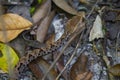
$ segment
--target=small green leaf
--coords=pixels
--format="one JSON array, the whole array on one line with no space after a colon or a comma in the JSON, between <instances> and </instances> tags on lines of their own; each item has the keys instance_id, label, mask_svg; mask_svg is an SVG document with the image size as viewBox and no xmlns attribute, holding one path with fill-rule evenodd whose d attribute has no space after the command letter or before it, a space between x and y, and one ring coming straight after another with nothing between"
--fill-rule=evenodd
<instances>
[{"instance_id":1,"label":"small green leaf","mask_svg":"<svg viewBox=\"0 0 120 80\"><path fill-rule=\"evenodd\" d=\"M11 69L13 70L16 64L18 63L19 59L15 51L9 46L3 43L0 43L0 53L1 51L0 56L0 70L1 68L4 72L8 73L8 70ZM10 67L10 68L9 69L9 67Z\"/></svg>"}]
</instances>

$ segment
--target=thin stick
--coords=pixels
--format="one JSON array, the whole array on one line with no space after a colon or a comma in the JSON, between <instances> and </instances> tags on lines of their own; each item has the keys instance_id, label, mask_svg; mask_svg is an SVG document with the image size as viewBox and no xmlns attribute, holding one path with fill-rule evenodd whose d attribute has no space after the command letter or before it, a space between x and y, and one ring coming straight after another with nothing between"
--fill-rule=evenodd
<instances>
[{"instance_id":1,"label":"thin stick","mask_svg":"<svg viewBox=\"0 0 120 80\"><path fill-rule=\"evenodd\" d=\"M94 10L96 5L98 4L99 0L97 0L95 4L93 6L91 10L87 16L86 19L88 19Z\"/></svg>"},{"instance_id":2,"label":"thin stick","mask_svg":"<svg viewBox=\"0 0 120 80\"><path fill-rule=\"evenodd\" d=\"M73 36L67 43L63 48L59 55L58 56L49 68L45 75L43 76L42 80L46 80L45 79L47 75L56 63L62 55L64 51L75 38L77 35L81 33L81 31L85 28L84 25L86 24L82 24L78 27L82 28L78 30L77 28L76 32L78 32L73 35Z\"/></svg>"},{"instance_id":3,"label":"thin stick","mask_svg":"<svg viewBox=\"0 0 120 80\"><path fill-rule=\"evenodd\" d=\"M81 36L80 37L75 49L73 53L70 58L66 64L63 69L57 77L56 80L60 79L59 78L65 70L69 64L72 60L76 53L79 46L80 46L81 40L83 36L84 31L83 31ZM82 51L81 50L81 52L82 52Z\"/></svg>"},{"instance_id":4,"label":"thin stick","mask_svg":"<svg viewBox=\"0 0 120 80\"><path fill-rule=\"evenodd\" d=\"M118 54L117 51L118 53L118 49L117 46L118 48L118 44L120 37L119 39L120 34L120 30L117 35L116 44L115 45L116 49L115 50L117 60L118 58Z\"/></svg>"}]
</instances>

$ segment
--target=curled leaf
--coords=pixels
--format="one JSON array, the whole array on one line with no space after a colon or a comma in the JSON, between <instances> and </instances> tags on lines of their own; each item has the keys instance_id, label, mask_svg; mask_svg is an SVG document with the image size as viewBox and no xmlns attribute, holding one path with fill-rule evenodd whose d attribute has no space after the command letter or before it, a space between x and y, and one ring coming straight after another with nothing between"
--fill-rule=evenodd
<instances>
[{"instance_id":1,"label":"curled leaf","mask_svg":"<svg viewBox=\"0 0 120 80\"><path fill-rule=\"evenodd\" d=\"M0 67L4 72L8 72L8 70L9 68L13 70L13 69L19 60L19 59L15 52L12 48L5 44L1 43L0 44Z\"/></svg>"},{"instance_id":2,"label":"curled leaf","mask_svg":"<svg viewBox=\"0 0 120 80\"><path fill-rule=\"evenodd\" d=\"M18 36L18 34L32 26L32 23L31 22L16 14L8 13L6 14L5 14L1 16L0 17L0 41L5 42L6 42L10 41Z\"/></svg>"},{"instance_id":3,"label":"curled leaf","mask_svg":"<svg viewBox=\"0 0 120 80\"><path fill-rule=\"evenodd\" d=\"M53 0L53 1L57 6L70 14L75 15L79 15L79 13L73 8L64 0Z\"/></svg>"},{"instance_id":4,"label":"curled leaf","mask_svg":"<svg viewBox=\"0 0 120 80\"><path fill-rule=\"evenodd\" d=\"M51 15L46 16L41 23L38 28L37 31L36 35L37 41L42 42L40 43L44 42L46 35L48 31L48 29L50 25L50 23L51 23L55 13L55 11L53 11L49 14Z\"/></svg>"},{"instance_id":5,"label":"curled leaf","mask_svg":"<svg viewBox=\"0 0 120 80\"><path fill-rule=\"evenodd\" d=\"M51 0L46 0L36 11L32 17L35 24L36 23L38 22L43 18L50 12L51 8Z\"/></svg>"},{"instance_id":6,"label":"curled leaf","mask_svg":"<svg viewBox=\"0 0 120 80\"><path fill-rule=\"evenodd\" d=\"M95 39L102 38L104 37L102 29L102 21L99 15L97 15L96 19L91 30L89 38L89 41L91 41Z\"/></svg>"}]
</instances>

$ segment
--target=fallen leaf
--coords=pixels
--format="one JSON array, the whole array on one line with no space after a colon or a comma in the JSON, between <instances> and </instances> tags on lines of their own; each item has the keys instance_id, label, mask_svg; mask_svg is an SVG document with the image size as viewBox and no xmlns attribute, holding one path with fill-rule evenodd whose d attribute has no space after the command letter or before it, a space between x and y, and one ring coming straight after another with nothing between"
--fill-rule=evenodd
<instances>
[{"instance_id":1,"label":"fallen leaf","mask_svg":"<svg viewBox=\"0 0 120 80\"><path fill-rule=\"evenodd\" d=\"M78 59L73 65L71 69L70 76L72 80L76 80L75 77L76 79L77 75L85 73L87 69L86 67L88 59L86 55L82 54L82 55L78 57Z\"/></svg>"},{"instance_id":2,"label":"fallen leaf","mask_svg":"<svg viewBox=\"0 0 120 80\"><path fill-rule=\"evenodd\" d=\"M5 44L1 43L0 44L0 67L4 72L8 72L9 69L12 69L13 71L13 69L17 63L18 63L19 59L16 53L12 48Z\"/></svg>"},{"instance_id":3,"label":"fallen leaf","mask_svg":"<svg viewBox=\"0 0 120 80\"><path fill-rule=\"evenodd\" d=\"M33 74L34 72L37 78L38 76L39 80L43 77L43 74L45 74L50 66L50 65L45 59L41 58L39 59L38 59L29 64L30 69L33 71ZM47 76L48 80L55 80L56 76L57 76L57 72L53 69L52 69ZM35 68L37 69L34 69Z\"/></svg>"},{"instance_id":4,"label":"fallen leaf","mask_svg":"<svg viewBox=\"0 0 120 80\"><path fill-rule=\"evenodd\" d=\"M90 4L88 0L79 0L80 2L86 4Z\"/></svg>"},{"instance_id":5,"label":"fallen leaf","mask_svg":"<svg viewBox=\"0 0 120 80\"><path fill-rule=\"evenodd\" d=\"M97 15L97 16L94 23L92 28L90 32L89 41L93 41L94 39L103 38L104 36L102 29L102 21L99 15Z\"/></svg>"},{"instance_id":6,"label":"fallen leaf","mask_svg":"<svg viewBox=\"0 0 120 80\"><path fill-rule=\"evenodd\" d=\"M16 14L8 13L6 14L5 14L1 16L0 17L0 41L4 42L8 42L17 37L18 35L19 34L23 31L30 28L32 25L32 23L31 22Z\"/></svg>"},{"instance_id":7,"label":"fallen leaf","mask_svg":"<svg viewBox=\"0 0 120 80\"><path fill-rule=\"evenodd\" d=\"M37 30L36 36L37 40L38 41L42 43L44 42L46 35L48 31L48 29L51 23L55 13L55 11L53 11L49 14L51 15L46 16L43 20L39 26Z\"/></svg>"},{"instance_id":8,"label":"fallen leaf","mask_svg":"<svg viewBox=\"0 0 120 80\"><path fill-rule=\"evenodd\" d=\"M91 80L91 79L93 75L91 72L85 72L81 74L78 74L75 80Z\"/></svg>"},{"instance_id":9,"label":"fallen leaf","mask_svg":"<svg viewBox=\"0 0 120 80\"><path fill-rule=\"evenodd\" d=\"M1 21L0 24L0 31L4 29L2 28L3 26L4 25L6 30L15 30L28 28L33 24L31 22L16 14L10 13L6 13L8 14L5 14L1 16L0 16L3 21L2 22ZM2 23L3 22L5 24L2 24Z\"/></svg>"},{"instance_id":10,"label":"fallen leaf","mask_svg":"<svg viewBox=\"0 0 120 80\"><path fill-rule=\"evenodd\" d=\"M71 33L72 33L76 30L78 25L81 23L82 23L83 19L83 15L85 14L80 15L82 16L75 16L73 17L69 20L68 21L66 24L65 31Z\"/></svg>"},{"instance_id":11,"label":"fallen leaf","mask_svg":"<svg viewBox=\"0 0 120 80\"><path fill-rule=\"evenodd\" d=\"M61 36L65 36L67 32L68 33L73 33L77 28L80 23L82 23L84 14L83 12L80 17L80 14L79 16L75 16L68 20L65 26L64 34ZM47 44L54 44L55 40L53 39L55 39L55 35L53 33L47 41ZM79 24L78 25L78 23L79 23ZM60 24L59 23L59 25L60 25Z\"/></svg>"},{"instance_id":12,"label":"fallen leaf","mask_svg":"<svg viewBox=\"0 0 120 80\"><path fill-rule=\"evenodd\" d=\"M117 64L108 69L109 72L114 76L120 76L120 64Z\"/></svg>"},{"instance_id":13,"label":"fallen leaf","mask_svg":"<svg viewBox=\"0 0 120 80\"><path fill-rule=\"evenodd\" d=\"M53 0L53 1L57 6L70 14L74 15L78 15L80 14L76 11L78 10L76 10L69 5L65 0Z\"/></svg>"},{"instance_id":14,"label":"fallen leaf","mask_svg":"<svg viewBox=\"0 0 120 80\"><path fill-rule=\"evenodd\" d=\"M37 9L32 17L35 24L36 23L40 21L38 20L41 20L43 18L50 12L51 8L51 0L47 0Z\"/></svg>"}]
</instances>

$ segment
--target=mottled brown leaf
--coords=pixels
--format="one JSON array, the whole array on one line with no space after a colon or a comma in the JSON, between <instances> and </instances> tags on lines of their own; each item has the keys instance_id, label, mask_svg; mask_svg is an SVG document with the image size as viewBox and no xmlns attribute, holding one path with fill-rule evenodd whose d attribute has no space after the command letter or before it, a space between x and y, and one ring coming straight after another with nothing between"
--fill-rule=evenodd
<instances>
[{"instance_id":1,"label":"mottled brown leaf","mask_svg":"<svg viewBox=\"0 0 120 80\"><path fill-rule=\"evenodd\" d=\"M68 22L66 24L65 31L71 33L72 33L76 30L78 30L78 26L80 26L82 24L83 18L85 14L83 13L80 14L82 15L72 17L69 21L68 19Z\"/></svg>"},{"instance_id":2,"label":"mottled brown leaf","mask_svg":"<svg viewBox=\"0 0 120 80\"><path fill-rule=\"evenodd\" d=\"M82 74L86 72L87 68L86 68L87 62L88 59L86 55L82 54L81 56L78 57L78 60L73 65L71 69L70 76L72 80L75 80L75 79L77 77L78 74ZM77 80L77 79L76 80Z\"/></svg>"},{"instance_id":3,"label":"mottled brown leaf","mask_svg":"<svg viewBox=\"0 0 120 80\"><path fill-rule=\"evenodd\" d=\"M73 33L76 29L80 22L81 23L83 20L84 19L80 16L75 16L73 17L68 21L66 25L66 30L65 28L66 32L68 32Z\"/></svg>"}]
</instances>

